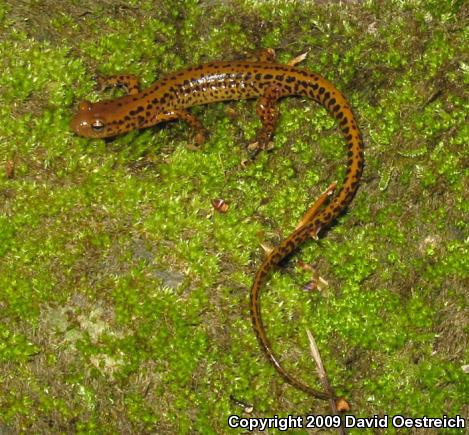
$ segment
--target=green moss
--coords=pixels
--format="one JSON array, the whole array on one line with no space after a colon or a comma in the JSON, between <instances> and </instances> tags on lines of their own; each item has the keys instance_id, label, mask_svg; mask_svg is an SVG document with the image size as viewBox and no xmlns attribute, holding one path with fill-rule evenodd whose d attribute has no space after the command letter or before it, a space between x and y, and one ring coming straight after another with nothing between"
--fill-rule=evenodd
<instances>
[{"instance_id":1,"label":"green moss","mask_svg":"<svg viewBox=\"0 0 469 435\"><path fill-rule=\"evenodd\" d=\"M38 347L32 343L24 336L15 333L10 330L4 324L0 324L0 331L1 340L0 349L0 361L5 362L15 362L27 360L38 351Z\"/></svg>"}]
</instances>

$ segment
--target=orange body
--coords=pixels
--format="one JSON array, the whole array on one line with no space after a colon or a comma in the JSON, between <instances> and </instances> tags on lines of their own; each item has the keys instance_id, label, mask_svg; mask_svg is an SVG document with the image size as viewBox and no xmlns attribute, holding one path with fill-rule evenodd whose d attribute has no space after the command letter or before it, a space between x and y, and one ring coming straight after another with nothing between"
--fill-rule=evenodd
<instances>
[{"instance_id":1,"label":"orange body","mask_svg":"<svg viewBox=\"0 0 469 435\"><path fill-rule=\"evenodd\" d=\"M271 363L287 382L305 392L322 399L331 399L331 393L318 391L297 380L284 369L273 351L265 332L261 316L260 295L263 284L271 270L296 249L311 235L315 236L338 216L350 202L357 188L364 164L363 144L359 130L350 106L343 96L329 81L318 75L292 66L273 63L272 53L268 51L255 60L214 62L190 68L165 76L150 87L140 92L133 76L119 76L106 79L104 84L125 85L130 94L120 98L95 103L83 102L71 122L71 130L82 136L96 138L113 136L137 129L149 127L161 122L178 119L188 122L196 130L196 142L199 146L205 140L205 131L199 121L185 109L190 107L220 101L259 98L257 111L262 123L255 145L258 149L266 149L273 134L278 115L276 104L278 99L289 96L308 97L325 107L337 121L346 141L348 159L346 176L339 190L329 203L307 215L300 226L267 255L256 274L251 291L251 315L253 326L261 346Z\"/></svg>"}]
</instances>

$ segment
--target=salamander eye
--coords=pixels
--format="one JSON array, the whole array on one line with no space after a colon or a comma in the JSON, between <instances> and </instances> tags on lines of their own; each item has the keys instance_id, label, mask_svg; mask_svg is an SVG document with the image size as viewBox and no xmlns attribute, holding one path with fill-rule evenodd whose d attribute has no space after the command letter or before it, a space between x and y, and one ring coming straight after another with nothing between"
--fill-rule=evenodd
<instances>
[{"instance_id":1,"label":"salamander eye","mask_svg":"<svg viewBox=\"0 0 469 435\"><path fill-rule=\"evenodd\" d=\"M99 120L95 120L91 125L92 130L96 132L100 132L104 129L105 125L104 122L98 119Z\"/></svg>"}]
</instances>

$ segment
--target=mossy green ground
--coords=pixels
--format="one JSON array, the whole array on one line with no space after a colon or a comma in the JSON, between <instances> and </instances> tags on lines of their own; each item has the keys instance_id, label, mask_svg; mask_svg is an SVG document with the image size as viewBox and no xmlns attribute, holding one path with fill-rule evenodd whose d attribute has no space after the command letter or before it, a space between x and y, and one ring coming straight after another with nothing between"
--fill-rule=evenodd
<instances>
[{"instance_id":1,"label":"mossy green ground","mask_svg":"<svg viewBox=\"0 0 469 435\"><path fill-rule=\"evenodd\" d=\"M106 141L81 139L70 132L67 124L79 99L102 99L93 89L93 74L136 73L146 87L163 73L213 59L233 59L260 47L275 47L282 63L308 50L303 66L327 77L350 98L363 131L366 147L366 168L359 192L347 211L318 242L310 241L266 285L262 308L270 339L291 372L318 387L304 329L313 330L333 386L351 402L354 416L403 414L410 417L467 414L469 383L462 366L467 364L468 185L467 64L462 56L467 45L467 6L462 1L304 2L119 1L0 1L0 431L32 433L228 433L227 416L244 412L229 396L254 406L251 416L328 414L327 403L315 401L284 383L262 355L251 327L248 305L250 284L263 255L261 243L274 244L290 233L310 203L333 181L344 177L344 146L334 122L316 103L295 99L284 100L273 152L261 155L245 169L240 164L258 125L254 102L222 103L192 109L212 134L202 153L185 149L190 136L187 126L176 122ZM297 264L299 259L313 266L330 285L309 293L301 289L312 277ZM227 214L215 213L210 200L221 197L231 205Z\"/></svg>"}]
</instances>

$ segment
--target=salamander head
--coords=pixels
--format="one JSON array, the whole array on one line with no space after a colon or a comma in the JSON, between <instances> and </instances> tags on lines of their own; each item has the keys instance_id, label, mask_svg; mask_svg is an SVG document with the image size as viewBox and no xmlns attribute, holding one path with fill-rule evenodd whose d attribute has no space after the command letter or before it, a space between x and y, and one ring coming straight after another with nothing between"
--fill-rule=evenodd
<instances>
[{"instance_id":1,"label":"salamander head","mask_svg":"<svg viewBox=\"0 0 469 435\"><path fill-rule=\"evenodd\" d=\"M116 108L114 101L104 101L96 103L92 103L88 101L83 101L78 105L78 110L71 120L70 125L71 130L80 136L91 138L103 138L115 136L137 128L136 120L128 116L124 117Z\"/></svg>"},{"instance_id":2,"label":"salamander head","mask_svg":"<svg viewBox=\"0 0 469 435\"><path fill-rule=\"evenodd\" d=\"M110 135L106 133L107 120L102 111L98 109L98 104L93 104L87 101L83 101L79 104L77 113L73 117L70 123L70 127L72 131L81 136L95 138L107 137Z\"/></svg>"}]
</instances>

